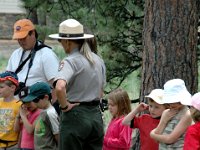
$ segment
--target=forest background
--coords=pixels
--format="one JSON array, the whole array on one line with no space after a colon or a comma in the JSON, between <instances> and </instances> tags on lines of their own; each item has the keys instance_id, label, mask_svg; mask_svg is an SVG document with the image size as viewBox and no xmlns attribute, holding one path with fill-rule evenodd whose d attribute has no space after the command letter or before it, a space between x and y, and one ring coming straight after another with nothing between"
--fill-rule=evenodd
<instances>
[{"instance_id":1,"label":"forest background","mask_svg":"<svg viewBox=\"0 0 200 150\"><path fill-rule=\"evenodd\" d=\"M144 94L142 93L148 94L152 87L148 87L148 82L151 80L145 82L145 77L143 73L145 67L141 65L146 61L143 53L157 54L151 52L151 49L147 50L145 45L152 44L143 42L148 38L144 36L148 25L145 21L145 16L147 16L148 7L153 7L150 11L155 12L154 5L160 6L164 6L163 11L167 11L165 16L160 20L165 20L170 12L169 10L174 7L184 7L185 10L189 9L189 6L197 6L192 8L189 15L196 13L196 19L194 19L194 26L190 27L197 31L198 31L199 21L199 17L200 13L194 10L199 10L200 2L199 0L191 1L193 0L169 0L171 1L163 0L152 1L150 0L74 0L45 0L41 1L37 0L32 1L28 0L22 0L24 3L24 7L27 11L26 18L30 18L36 25L40 36L40 40L49 40L48 35L52 33L57 33L59 24L63 21L69 18L73 18L78 20L92 33L96 36L98 45L98 54L104 59L107 70L107 85L105 89L105 99L107 93L114 89L120 87L128 91L129 95L132 100L143 101ZM185 52L186 57L198 64L197 70L199 70L199 48L200 50L199 34L193 34L197 40L193 42L193 48L196 56L194 57ZM164 74L165 80L157 77L159 84L154 87L162 87L163 84L168 78L177 77L175 72L172 77L170 72L166 72L169 74ZM52 46L61 59L66 56L58 43ZM189 90L193 93L199 89L199 85L197 81L192 76L193 80L186 81L186 85L198 85L198 88L191 89L191 86ZM155 40L159 40L159 35L155 31L151 33ZM187 80L186 71L183 71L181 75L177 75ZM153 24L153 26L158 26L160 22L158 22ZM7 62L6 58L1 58L1 61ZM143 86L147 86L148 90L144 89ZM158 58L158 61L163 61L163 59ZM176 56L171 56L171 58L178 58ZM150 61L149 60L148 64L155 63ZM177 20L184 20L181 17ZM189 20L193 21L191 16ZM197 75L197 80L200 80ZM173 55L177 54L172 52ZM185 62L182 63L183 67ZM159 49L155 50L159 52ZM191 66L192 68L197 66ZM175 4L180 4L176 6ZM174 25L172 21L172 25Z\"/></svg>"}]
</instances>

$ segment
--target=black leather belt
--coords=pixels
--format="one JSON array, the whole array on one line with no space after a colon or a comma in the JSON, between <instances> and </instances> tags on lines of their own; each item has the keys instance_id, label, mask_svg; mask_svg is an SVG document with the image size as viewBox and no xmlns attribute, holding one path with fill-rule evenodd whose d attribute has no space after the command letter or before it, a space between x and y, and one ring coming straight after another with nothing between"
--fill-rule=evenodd
<instances>
[{"instance_id":1,"label":"black leather belt","mask_svg":"<svg viewBox=\"0 0 200 150\"><path fill-rule=\"evenodd\" d=\"M87 106L98 106L100 103L100 101L92 101L88 102L69 102L73 104L74 103L80 103L80 105Z\"/></svg>"}]
</instances>

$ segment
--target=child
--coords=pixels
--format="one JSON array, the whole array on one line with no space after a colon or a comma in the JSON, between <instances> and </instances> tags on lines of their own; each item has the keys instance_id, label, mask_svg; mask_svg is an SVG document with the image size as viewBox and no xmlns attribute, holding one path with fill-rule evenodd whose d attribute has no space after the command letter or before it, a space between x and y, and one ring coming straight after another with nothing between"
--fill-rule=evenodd
<instances>
[{"instance_id":1,"label":"child","mask_svg":"<svg viewBox=\"0 0 200 150\"><path fill-rule=\"evenodd\" d=\"M58 144L59 124L58 115L55 109L51 104L50 102L51 98L51 90L50 86L46 83L42 82L38 82L31 86L30 87L30 92L23 100L23 102L28 102L33 101L36 105L38 108L43 109L40 114L37 120L36 121L34 133L34 146L36 150L57 150L58 148Z\"/></svg>"},{"instance_id":2,"label":"child","mask_svg":"<svg viewBox=\"0 0 200 150\"><path fill-rule=\"evenodd\" d=\"M31 102L23 102L23 98L28 95L26 95L20 94L23 93L28 94L28 87L26 87L21 90L19 94L19 98L21 99L23 103L22 107L20 107L20 111L17 117L16 117L14 129L18 132L22 130L21 134L20 145L21 150L34 150L34 137L35 121L39 115L40 113L40 109L38 109L35 103Z\"/></svg>"},{"instance_id":3,"label":"child","mask_svg":"<svg viewBox=\"0 0 200 150\"><path fill-rule=\"evenodd\" d=\"M19 109L21 105L21 103L16 103L18 100L14 98L14 93L18 86L18 78L16 74L15 73L6 71L6 72L0 74L0 118L0 150L6 149L9 150L13 150L17 148L18 136L18 132L15 132L14 129L14 125L15 119L19 111Z\"/></svg>"},{"instance_id":4,"label":"child","mask_svg":"<svg viewBox=\"0 0 200 150\"><path fill-rule=\"evenodd\" d=\"M200 148L200 92L198 93L196 93L192 98L191 105L192 105L190 109L191 115L195 124L190 126L187 130L186 133L184 141L184 146L183 150L199 150Z\"/></svg>"},{"instance_id":5,"label":"child","mask_svg":"<svg viewBox=\"0 0 200 150\"><path fill-rule=\"evenodd\" d=\"M187 90L184 81L180 79L174 79L167 81L164 85L164 91L163 102L169 104L170 108L170 109L165 110L162 115L161 120L157 127L153 130L152 130L150 134L153 139L159 142L159 149L162 150L170 149L177 150L183 149L184 138L187 127L191 125L192 121L190 114L189 108L184 105L189 105L191 100L191 96L189 92Z\"/></svg>"},{"instance_id":6,"label":"child","mask_svg":"<svg viewBox=\"0 0 200 150\"><path fill-rule=\"evenodd\" d=\"M150 94L146 96L148 99L148 101L149 105L148 105L144 103L140 103L135 110L132 110L124 119L122 123L126 125L130 125L131 128L138 128L140 132L141 150L158 150L158 143L157 143L152 139L150 137L150 131L156 127L157 127L158 124L163 111L168 107L164 105L163 104L162 98L163 96L163 90L161 89L153 89ZM146 110L149 109L149 113L151 114L144 114L138 117L136 115Z\"/></svg>"},{"instance_id":7,"label":"child","mask_svg":"<svg viewBox=\"0 0 200 150\"><path fill-rule=\"evenodd\" d=\"M105 135L104 137L103 146L103 150L117 150L119 149L124 150L128 150L130 149L131 141L132 129L128 127L122 125L122 121L124 117L124 115L128 114L131 110L130 100L128 95L127 92L121 89L116 89L108 95L108 108L112 116L112 118L111 122L110 122Z\"/></svg>"}]
</instances>

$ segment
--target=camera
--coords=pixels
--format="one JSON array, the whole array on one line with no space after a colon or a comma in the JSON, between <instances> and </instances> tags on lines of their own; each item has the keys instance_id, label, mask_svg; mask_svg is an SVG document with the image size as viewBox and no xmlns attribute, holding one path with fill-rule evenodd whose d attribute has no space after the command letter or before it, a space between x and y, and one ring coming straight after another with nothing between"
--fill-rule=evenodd
<instances>
[{"instance_id":1,"label":"camera","mask_svg":"<svg viewBox=\"0 0 200 150\"><path fill-rule=\"evenodd\" d=\"M20 94L19 93L24 87L26 87L26 86L24 82L19 82L19 85L15 91L14 95Z\"/></svg>"},{"instance_id":2,"label":"camera","mask_svg":"<svg viewBox=\"0 0 200 150\"><path fill-rule=\"evenodd\" d=\"M101 99L100 102L100 108L103 113L105 110L108 110L108 101L105 99Z\"/></svg>"}]
</instances>

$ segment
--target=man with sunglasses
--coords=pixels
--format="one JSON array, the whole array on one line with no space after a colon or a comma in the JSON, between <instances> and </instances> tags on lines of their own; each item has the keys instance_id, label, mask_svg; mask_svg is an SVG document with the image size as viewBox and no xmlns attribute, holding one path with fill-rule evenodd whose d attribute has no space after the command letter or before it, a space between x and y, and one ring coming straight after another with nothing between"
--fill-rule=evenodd
<instances>
[{"instance_id":1,"label":"man with sunglasses","mask_svg":"<svg viewBox=\"0 0 200 150\"><path fill-rule=\"evenodd\" d=\"M30 91L29 93L22 101L26 103L32 101L36 104L37 107L43 110L40 114L37 120L36 119L34 134L34 145L35 149L44 150L57 150L58 148L58 144L59 124L59 120L58 115L55 109L51 104L50 99L51 101L51 89L49 85L47 83L43 82L38 82L30 86Z\"/></svg>"}]
</instances>

